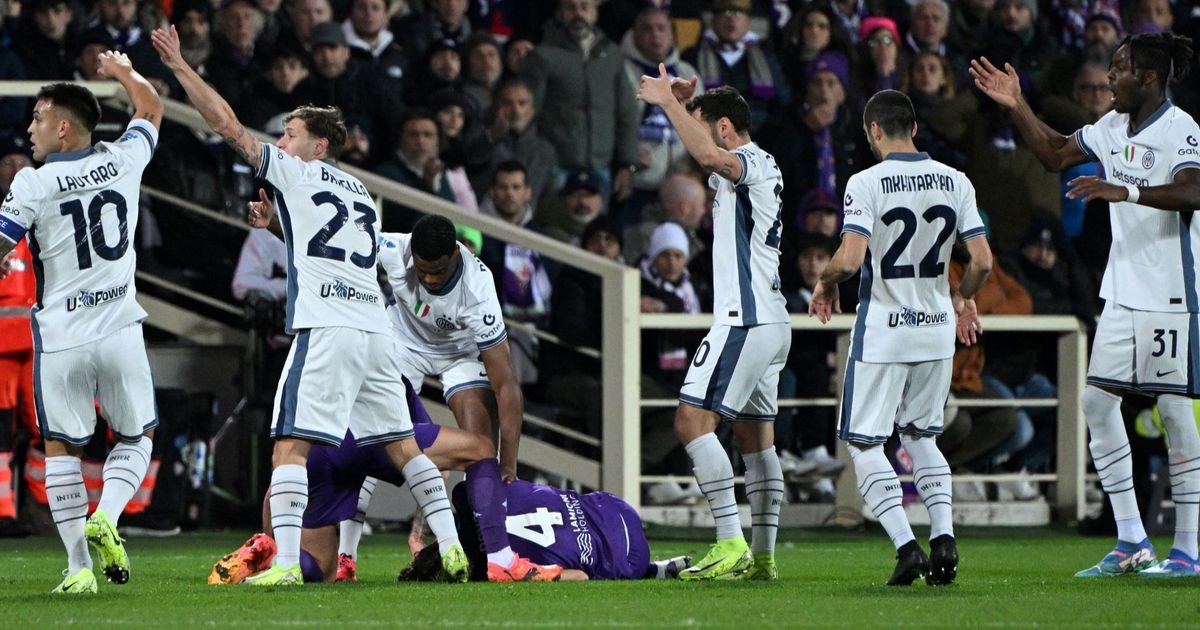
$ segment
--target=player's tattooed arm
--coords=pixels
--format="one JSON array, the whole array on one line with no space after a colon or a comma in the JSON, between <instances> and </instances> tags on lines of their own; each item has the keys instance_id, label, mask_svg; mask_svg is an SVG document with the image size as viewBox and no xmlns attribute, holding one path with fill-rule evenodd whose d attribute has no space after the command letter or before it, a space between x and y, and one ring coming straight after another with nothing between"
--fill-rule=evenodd
<instances>
[{"instance_id":1,"label":"player's tattooed arm","mask_svg":"<svg viewBox=\"0 0 1200 630\"><path fill-rule=\"evenodd\" d=\"M186 92L192 105L197 109L211 129L222 136L242 158L255 168L259 167L262 159L261 144L239 121L227 101L219 95L215 89L203 80L183 58L180 49L179 35L173 25L168 29L157 29L151 33L151 40L163 63L171 70Z\"/></svg>"}]
</instances>

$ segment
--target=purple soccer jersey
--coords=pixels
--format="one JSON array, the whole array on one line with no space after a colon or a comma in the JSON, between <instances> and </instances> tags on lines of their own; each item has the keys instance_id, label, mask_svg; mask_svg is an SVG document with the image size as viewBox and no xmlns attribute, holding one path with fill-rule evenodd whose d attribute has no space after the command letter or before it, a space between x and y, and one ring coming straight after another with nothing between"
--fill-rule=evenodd
<instances>
[{"instance_id":1,"label":"purple soccer jersey","mask_svg":"<svg viewBox=\"0 0 1200 630\"><path fill-rule=\"evenodd\" d=\"M349 430L340 447L316 444L311 447L307 461L309 497L303 520L303 528L317 528L337 524L342 521L353 519L357 511L358 495L366 477L370 476L403 487L404 477L390 460L382 443L359 447ZM434 444L440 431L439 425L435 424L405 379L405 384L409 409L414 425L414 436L420 449L424 451Z\"/></svg>"},{"instance_id":2,"label":"purple soccer jersey","mask_svg":"<svg viewBox=\"0 0 1200 630\"><path fill-rule=\"evenodd\" d=\"M538 485L519 480L505 486L508 513L506 527L510 544L515 552L539 564L557 564L565 568L582 570L593 579L639 579L645 577L650 561L650 552L639 515L628 503L609 493L595 492L585 494Z\"/></svg>"}]
</instances>

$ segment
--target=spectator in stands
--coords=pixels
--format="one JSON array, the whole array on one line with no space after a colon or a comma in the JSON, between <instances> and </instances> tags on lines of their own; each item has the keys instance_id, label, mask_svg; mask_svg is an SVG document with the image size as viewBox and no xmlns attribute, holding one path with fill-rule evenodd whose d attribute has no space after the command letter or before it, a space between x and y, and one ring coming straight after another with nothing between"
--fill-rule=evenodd
<instances>
[{"instance_id":1,"label":"spectator in stands","mask_svg":"<svg viewBox=\"0 0 1200 630\"><path fill-rule=\"evenodd\" d=\"M922 51L916 53L908 65L900 89L908 94L913 103L918 123L914 143L936 160L959 169L965 168L965 155L946 139L935 132L927 123L928 118L954 98L956 93L949 63L946 58L933 51Z\"/></svg>"},{"instance_id":2,"label":"spectator in stands","mask_svg":"<svg viewBox=\"0 0 1200 630\"><path fill-rule=\"evenodd\" d=\"M429 98L433 93L442 90L450 90L461 91L462 75L462 63L458 43L451 39L441 39L430 45L420 66L411 73L406 88L410 105L432 107Z\"/></svg>"},{"instance_id":3,"label":"spectator in stands","mask_svg":"<svg viewBox=\"0 0 1200 630\"><path fill-rule=\"evenodd\" d=\"M478 105L480 113L492 108L493 95L503 75L504 71L500 46L489 33L476 33L469 38L464 46L465 67L463 89Z\"/></svg>"},{"instance_id":4,"label":"spectator in stands","mask_svg":"<svg viewBox=\"0 0 1200 630\"><path fill-rule=\"evenodd\" d=\"M793 16L783 31L783 40L781 44L781 60L783 68L793 92L803 93L807 65L813 61L822 53L828 50L839 52L851 59L855 53L849 39L841 28L835 28L835 17L830 7L823 3L813 2L805 5Z\"/></svg>"},{"instance_id":5,"label":"spectator in stands","mask_svg":"<svg viewBox=\"0 0 1200 630\"><path fill-rule=\"evenodd\" d=\"M535 45L532 39L527 36L514 36L508 40L505 44L503 52L503 57L505 74L509 76L516 76L520 75L523 63L528 54L534 49Z\"/></svg>"},{"instance_id":6,"label":"spectator in stands","mask_svg":"<svg viewBox=\"0 0 1200 630\"><path fill-rule=\"evenodd\" d=\"M312 32L316 25L328 22L333 19L333 12L329 0L288 0L286 8L291 28L279 36L279 43L306 55L313 49Z\"/></svg>"},{"instance_id":7,"label":"spectator in stands","mask_svg":"<svg viewBox=\"0 0 1200 630\"><path fill-rule=\"evenodd\" d=\"M1077 129L1097 121L1113 107L1113 93L1108 78L1108 65L1089 61L1080 66L1072 82L1073 92L1069 100L1053 94L1041 100L1040 115L1052 128ZM1103 176L1100 165L1096 162L1085 162L1064 170L1060 175L1061 189L1063 195L1061 217L1068 239L1077 239L1083 232L1088 204L1081 200L1064 197L1070 182L1080 176ZM1101 203L1099 211L1107 215L1107 203Z\"/></svg>"},{"instance_id":8,"label":"spectator in stands","mask_svg":"<svg viewBox=\"0 0 1200 630\"><path fill-rule=\"evenodd\" d=\"M257 58L255 42L263 26L263 16L250 0L229 0L217 14L216 21L217 31L216 46L206 65L206 78L228 102L238 116L250 118L255 102L254 86L261 72L261 59Z\"/></svg>"},{"instance_id":9,"label":"spectator in stands","mask_svg":"<svg viewBox=\"0 0 1200 630\"><path fill-rule=\"evenodd\" d=\"M1055 99L1062 101L1071 99L1074 82L1082 66L1089 63L1098 64L1107 68L1113 54L1124 35L1119 16L1113 11L1100 7L1087 17L1081 40L1083 46L1067 49L1063 55L1043 71L1038 79L1037 90L1050 98L1042 98L1039 104L1043 109L1054 104L1048 101ZM1071 122L1077 126L1069 128L1077 128L1083 124Z\"/></svg>"},{"instance_id":10,"label":"spectator in stands","mask_svg":"<svg viewBox=\"0 0 1200 630\"><path fill-rule=\"evenodd\" d=\"M895 89L900 84L900 68L901 64L899 31L894 21L885 17L868 17L861 22L861 48L860 57L863 62L859 65L864 99L879 91L887 89Z\"/></svg>"},{"instance_id":11,"label":"spectator in stands","mask_svg":"<svg viewBox=\"0 0 1200 630\"><path fill-rule=\"evenodd\" d=\"M413 59L420 59L426 56L429 48L436 42L448 39L454 42L457 47L463 45L472 32L472 26L467 16L469 5L468 0L430 0L427 4L427 10L422 13L414 13L398 21L393 29Z\"/></svg>"},{"instance_id":12,"label":"spectator in stands","mask_svg":"<svg viewBox=\"0 0 1200 630\"><path fill-rule=\"evenodd\" d=\"M286 27L286 19L280 10L283 6L283 0L254 0L255 5L263 15L264 25L259 37L257 44L263 47L272 47L277 45Z\"/></svg>"},{"instance_id":13,"label":"spectator in stands","mask_svg":"<svg viewBox=\"0 0 1200 630\"><path fill-rule=\"evenodd\" d=\"M660 107L639 102L641 124L638 129L638 169L634 177L634 194L625 210L626 217L637 218L642 207L653 200L670 169L680 162L690 159L686 149ZM625 58L625 72L636 90L642 75L657 76L659 63L665 64L669 75L689 80L697 76L696 70L688 63L681 61L675 46L669 14L665 10L652 7L639 12L633 27L620 45ZM703 92L701 86L697 86L697 93Z\"/></svg>"},{"instance_id":14,"label":"spectator in stands","mask_svg":"<svg viewBox=\"0 0 1200 630\"><path fill-rule=\"evenodd\" d=\"M950 8L945 0L919 0L912 4L909 32L905 38L906 49L911 55L920 52L933 52L944 57L948 52L946 41L949 30Z\"/></svg>"},{"instance_id":15,"label":"spectator in stands","mask_svg":"<svg viewBox=\"0 0 1200 630\"><path fill-rule=\"evenodd\" d=\"M521 72L533 88L539 114L539 132L555 146L562 178L566 170L587 170L603 198L623 202L632 194L633 170L638 161L637 144L638 108L634 89L625 76L624 59L617 47L595 27L597 16L596 0L560 0L555 19L546 25L542 41L522 64ZM572 233L578 235L586 220Z\"/></svg>"},{"instance_id":16,"label":"spectator in stands","mask_svg":"<svg viewBox=\"0 0 1200 630\"><path fill-rule=\"evenodd\" d=\"M1015 408L1007 406L990 408L971 407L960 408L939 441L949 463L954 469L976 472L986 472L996 460L1007 456L1025 446L1028 440L1010 441L1021 421ZM997 314L1028 315L1033 310L1029 294L996 263L975 298L980 314ZM966 399L1001 398L1002 394L987 386L982 379L985 363L985 345L977 344L970 347L960 347L954 354L951 390L953 396ZM982 483L955 482L954 495L967 502L987 500ZM949 269L950 286L955 289L961 281L966 262L965 248L960 245L955 247Z\"/></svg>"},{"instance_id":17,"label":"spectator in stands","mask_svg":"<svg viewBox=\"0 0 1200 630\"><path fill-rule=\"evenodd\" d=\"M1133 9L1130 22L1137 32L1171 32L1174 25L1174 15L1171 0L1136 0L1132 4ZM1154 31L1143 25L1153 25Z\"/></svg>"},{"instance_id":18,"label":"spectator in stands","mask_svg":"<svg viewBox=\"0 0 1200 630\"><path fill-rule=\"evenodd\" d=\"M388 123L399 113L403 112L400 83L381 74L366 62L353 58L341 27L332 21L314 26L311 37L313 65L313 73L296 88L302 101L318 105L339 107L347 118L360 117L369 120L373 129L379 132L389 128ZM380 149L386 146L382 138L371 138L371 145Z\"/></svg>"},{"instance_id":19,"label":"spectator in stands","mask_svg":"<svg viewBox=\"0 0 1200 630\"><path fill-rule=\"evenodd\" d=\"M840 200L828 192L818 188L808 191L799 203L798 221L804 234L817 234L829 237L838 237L841 231L842 217Z\"/></svg>"},{"instance_id":20,"label":"spectator in stands","mask_svg":"<svg viewBox=\"0 0 1200 630\"><path fill-rule=\"evenodd\" d=\"M303 104L298 88L309 76L310 72L303 59L303 54L291 48L279 46L263 55L266 71L254 86L255 101L251 104L251 114L245 118L246 123L253 128L263 130L283 127L282 119L297 107Z\"/></svg>"},{"instance_id":21,"label":"spectator in stands","mask_svg":"<svg viewBox=\"0 0 1200 630\"><path fill-rule=\"evenodd\" d=\"M539 134L536 121L537 113L535 108L533 91L526 82L517 78L509 78L500 83L495 96L495 111L489 133L493 143L490 167L483 176L473 180L477 194L482 194L490 185L491 174L498 164L512 159L527 165L528 182L532 190L533 199L539 201L549 192L553 190L558 170L557 153L553 145Z\"/></svg>"},{"instance_id":22,"label":"spectator in stands","mask_svg":"<svg viewBox=\"0 0 1200 630\"><path fill-rule=\"evenodd\" d=\"M976 56L987 41L991 38L992 26L991 16L997 0L959 0L953 5L947 42L949 50L947 56L953 68L961 64L968 64L970 59Z\"/></svg>"},{"instance_id":23,"label":"spectator in stands","mask_svg":"<svg viewBox=\"0 0 1200 630\"><path fill-rule=\"evenodd\" d=\"M625 229L625 259L637 261L647 254L654 231L663 223L669 221L679 225L687 235L690 255L689 262L707 250L699 233L702 224L709 215L709 206L704 185L693 177L679 173L668 176L662 183L658 192L658 203L649 205L643 209L641 222Z\"/></svg>"},{"instance_id":24,"label":"spectator in stands","mask_svg":"<svg viewBox=\"0 0 1200 630\"><path fill-rule=\"evenodd\" d=\"M801 476L815 472L819 475L829 475L841 469L831 454L836 418L835 410L829 407L813 406L809 407L781 407L776 418L776 443L784 473L790 476ZM779 399L830 397L834 363L830 355L836 352L835 339L826 333L794 331L793 346L780 377ZM785 282L784 292L789 313L806 314L817 282L838 247L838 238L823 233L811 232L799 235L794 244L795 255L793 266L784 270ZM810 483L807 493L819 500L830 499L834 493L833 484L827 477Z\"/></svg>"},{"instance_id":25,"label":"spectator in stands","mask_svg":"<svg viewBox=\"0 0 1200 630\"><path fill-rule=\"evenodd\" d=\"M144 72L149 68L156 68L162 65L149 40L149 34L138 23L138 0L98 0L95 6L98 8L97 17L89 26L89 31L106 35L110 43L110 48L126 53L135 67Z\"/></svg>"},{"instance_id":26,"label":"spectator in stands","mask_svg":"<svg viewBox=\"0 0 1200 630\"><path fill-rule=\"evenodd\" d=\"M72 53L69 40L72 20L74 15L71 4L66 0L36 0L27 5L32 15L32 26L15 21L9 21L22 26L11 33L14 51L20 56L28 78L46 81L61 81L70 80L74 73Z\"/></svg>"},{"instance_id":27,"label":"spectator in stands","mask_svg":"<svg viewBox=\"0 0 1200 630\"><path fill-rule=\"evenodd\" d=\"M1097 315L1091 297L1095 291L1078 261L1060 220L1048 212L1038 211L1034 216L1018 249L1004 255L1001 259L1006 269L1032 296L1034 314L1075 315L1088 328L1094 328Z\"/></svg>"},{"instance_id":28,"label":"spectator in stands","mask_svg":"<svg viewBox=\"0 0 1200 630\"><path fill-rule=\"evenodd\" d=\"M801 197L814 188L819 188L838 201L850 175L873 163L862 130L861 117L851 111L846 102L850 68L848 60L841 53L826 51L807 67L804 99L799 99L789 108L777 112L757 136L763 148L774 156L785 181L782 197L784 215L796 217Z\"/></svg>"},{"instance_id":29,"label":"spectator in stands","mask_svg":"<svg viewBox=\"0 0 1200 630\"><path fill-rule=\"evenodd\" d=\"M547 235L564 242L577 243L586 225L605 212L606 208L600 182L592 170L576 170L569 173L557 199L541 205L538 210L538 219L546 228Z\"/></svg>"},{"instance_id":30,"label":"spectator in stands","mask_svg":"<svg viewBox=\"0 0 1200 630\"><path fill-rule=\"evenodd\" d=\"M463 92L444 89L433 94L429 100L438 124L440 136L439 142L440 148L439 157L445 166L445 176L454 194L456 203L470 211L477 211L479 206L468 175L468 168L477 171L486 168L490 158L486 151L490 147L475 114L475 103Z\"/></svg>"},{"instance_id":31,"label":"spectator in stands","mask_svg":"<svg viewBox=\"0 0 1200 630\"><path fill-rule=\"evenodd\" d=\"M251 229L244 240L233 276L231 286L232 296L238 301L243 303L258 300L264 300L268 302L281 302L287 298L287 278L288 260L286 247L283 242L265 229Z\"/></svg>"},{"instance_id":32,"label":"spectator in stands","mask_svg":"<svg viewBox=\"0 0 1200 630\"><path fill-rule=\"evenodd\" d=\"M603 284L600 276L575 266L564 266L553 285L550 314L549 331L560 339L565 346L546 344L542 349L541 373L545 375L544 388L546 402L559 408L564 423L591 436L601 436L601 410L603 401L600 377L600 361L575 351L574 347L599 351L602 341L603 319ZM606 216L599 216L586 226L581 237L581 248L614 262L622 263L620 226Z\"/></svg>"},{"instance_id":33,"label":"spectator in stands","mask_svg":"<svg viewBox=\"0 0 1200 630\"><path fill-rule=\"evenodd\" d=\"M408 70L410 61L402 45L388 28L388 4L383 0L354 0L349 16L341 25L353 55L374 64L379 72L393 80L400 81Z\"/></svg>"},{"instance_id":34,"label":"spectator in stands","mask_svg":"<svg viewBox=\"0 0 1200 630\"><path fill-rule=\"evenodd\" d=\"M451 202L455 201L454 193L444 174L444 165L439 158L439 132L434 114L425 109L415 108L404 114L397 126L400 136L398 149L387 159L376 167L375 172L400 183L434 195ZM380 231L393 232L410 232L421 211L385 200Z\"/></svg>"},{"instance_id":35,"label":"spectator in stands","mask_svg":"<svg viewBox=\"0 0 1200 630\"><path fill-rule=\"evenodd\" d=\"M710 28L705 31L699 44L683 54L683 58L697 68L707 90L722 85L734 86L747 101L751 110L751 136L760 137L758 130L766 121L771 111L785 106L790 102L791 92L775 54L769 45L750 29L751 0L714 0L711 4L713 13Z\"/></svg>"},{"instance_id":36,"label":"spectator in stands","mask_svg":"<svg viewBox=\"0 0 1200 630\"><path fill-rule=\"evenodd\" d=\"M208 76L205 64L213 52L213 44L211 36L213 16L213 5L206 0L178 0L173 6L172 22L179 32L181 53L185 61L202 76Z\"/></svg>"},{"instance_id":37,"label":"spectator in stands","mask_svg":"<svg viewBox=\"0 0 1200 630\"><path fill-rule=\"evenodd\" d=\"M994 18L996 25L986 46L985 55L994 63L1011 63L1026 81L1036 81L1039 73L1059 56L1059 44L1038 21L1038 0L999 0L994 11Z\"/></svg>"},{"instance_id":38,"label":"spectator in stands","mask_svg":"<svg viewBox=\"0 0 1200 630\"><path fill-rule=\"evenodd\" d=\"M490 236L484 236L480 258L493 272L504 315L521 321L542 322L550 311L551 295L550 270L540 254L522 246L505 242ZM543 233L541 226L534 221L534 210L531 204L531 191L526 180L526 172L522 164L512 161L500 164L494 175L492 190L483 211L504 221L535 233Z\"/></svg>"}]
</instances>

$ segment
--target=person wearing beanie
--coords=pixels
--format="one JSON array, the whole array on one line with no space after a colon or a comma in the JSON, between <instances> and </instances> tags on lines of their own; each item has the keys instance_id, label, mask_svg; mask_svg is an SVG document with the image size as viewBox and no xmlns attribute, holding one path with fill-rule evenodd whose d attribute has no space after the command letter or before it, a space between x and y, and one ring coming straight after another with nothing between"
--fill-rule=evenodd
<instances>
[{"instance_id":1,"label":"person wearing beanie","mask_svg":"<svg viewBox=\"0 0 1200 630\"><path fill-rule=\"evenodd\" d=\"M1062 56L1051 64L1039 75L1036 87L1037 92L1047 96L1040 105L1049 123L1056 128L1075 128L1092 121L1066 120L1056 117L1066 101L1073 99L1073 91L1076 79L1082 66L1089 63L1098 64L1106 67L1125 33L1119 16L1115 10L1101 5L1094 8L1085 18L1078 17L1082 26L1078 39L1071 36L1064 30L1063 39L1073 39L1076 43L1068 47Z\"/></svg>"},{"instance_id":2,"label":"person wearing beanie","mask_svg":"<svg viewBox=\"0 0 1200 630\"><path fill-rule=\"evenodd\" d=\"M9 33L13 39L12 50L17 53L25 67L26 78L48 81L71 80L74 70L72 48L78 44L73 41L71 25L73 17L72 4L66 0L34 0L21 5L33 16L28 27L14 29Z\"/></svg>"},{"instance_id":3,"label":"person wearing beanie","mask_svg":"<svg viewBox=\"0 0 1200 630\"><path fill-rule=\"evenodd\" d=\"M901 42L895 21L886 17L869 17L862 20L860 30L860 57L865 63L860 64L862 69L862 83L865 92L870 94L887 89L895 89L899 84L901 60Z\"/></svg>"}]
</instances>

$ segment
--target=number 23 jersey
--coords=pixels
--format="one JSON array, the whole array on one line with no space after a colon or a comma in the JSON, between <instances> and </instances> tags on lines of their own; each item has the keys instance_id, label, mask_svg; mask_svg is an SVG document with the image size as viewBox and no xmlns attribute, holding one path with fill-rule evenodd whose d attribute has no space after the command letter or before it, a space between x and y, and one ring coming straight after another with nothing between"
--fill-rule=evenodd
<instances>
[{"instance_id":1,"label":"number 23 jersey","mask_svg":"<svg viewBox=\"0 0 1200 630\"><path fill-rule=\"evenodd\" d=\"M157 129L145 119L133 119L117 142L102 142L81 151L49 154L41 168L26 168L18 172L0 210L0 235L16 243L27 234L37 277L37 299L32 320L34 340L38 351L59 351L83 345L147 317L137 302L134 281L136 257L132 243L137 227L141 174L152 157L158 137Z\"/></svg>"},{"instance_id":2,"label":"number 23 jersey","mask_svg":"<svg viewBox=\"0 0 1200 630\"><path fill-rule=\"evenodd\" d=\"M916 362L950 358L954 351L956 321L949 292L948 264L955 234L961 241L986 235L976 204L974 187L964 174L929 158L926 153L891 153L880 163L851 177L845 190L843 234L852 233L868 238L868 251L861 270L858 311L852 335L851 354L855 360L871 363Z\"/></svg>"},{"instance_id":3,"label":"number 23 jersey","mask_svg":"<svg viewBox=\"0 0 1200 630\"><path fill-rule=\"evenodd\" d=\"M269 144L262 143L262 159L257 175L273 186L273 200L285 237L288 259L288 280L285 327L290 331L328 327L343 327L376 333L389 333L390 327L376 271L378 217L374 203L365 186L357 179L328 162L300 160Z\"/></svg>"}]
</instances>

